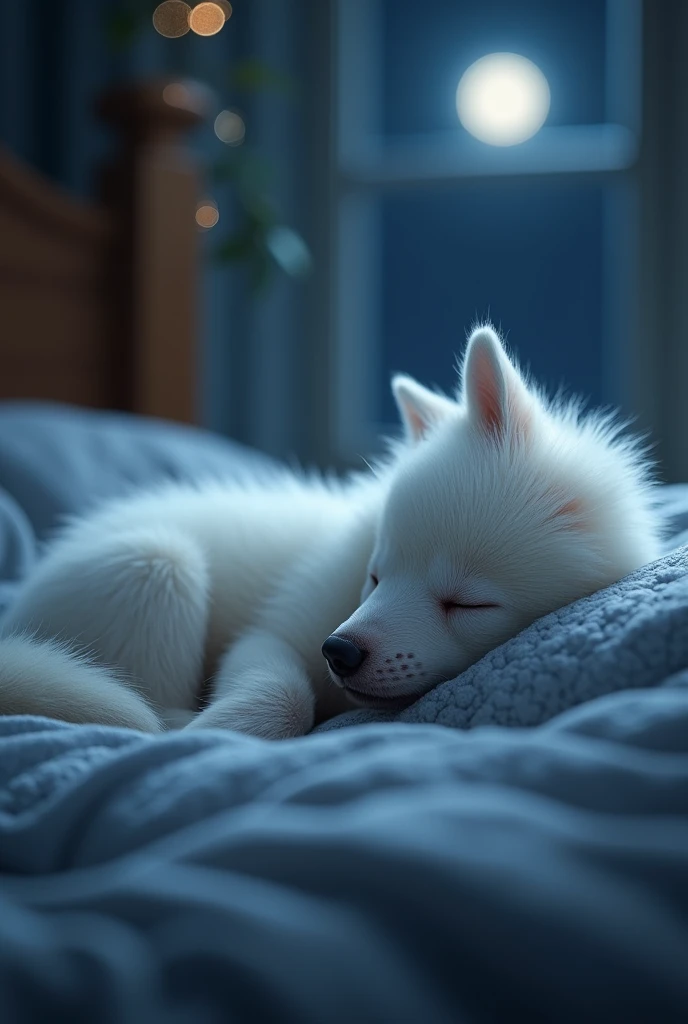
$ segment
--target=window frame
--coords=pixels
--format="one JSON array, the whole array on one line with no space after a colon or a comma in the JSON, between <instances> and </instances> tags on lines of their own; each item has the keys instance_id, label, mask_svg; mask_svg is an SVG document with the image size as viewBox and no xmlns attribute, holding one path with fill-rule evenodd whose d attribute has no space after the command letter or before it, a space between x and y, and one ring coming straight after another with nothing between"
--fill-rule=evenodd
<instances>
[{"instance_id":1,"label":"window frame","mask_svg":"<svg viewBox=\"0 0 688 1024\"><path fill-rule=\"evenodd\" d=\"M597 125L545 126L534 139L510 149L462 147L452 131L388 140L377 132L381 94L379 75L381 45L380 0L326 0L326 35L329 40L329 123L322 126L327 137L326 164L323 168L327 209L321 208L322 227L316 253L327 268L319 274L315 325L321 344L314 383L321 391L315 406L315 457L338 466L360 465L361 457L378 449L380 434L389 433L390 425L377 421L380 346L375 339L379 322L381 230L377 198L394 190L460 188L464 181L486 180L497 175L563 179L582 176L624 183L621 189L611 190L605 216L605 295L604 326L610 374L617 385L612 399L624 406L631 392L630 372L620 375L616 369L632 316L625 298L638 283L638 224L637 168L641 146L642 102L642 0L606 0L605 123Z\"/></svg>"}]
</instances>

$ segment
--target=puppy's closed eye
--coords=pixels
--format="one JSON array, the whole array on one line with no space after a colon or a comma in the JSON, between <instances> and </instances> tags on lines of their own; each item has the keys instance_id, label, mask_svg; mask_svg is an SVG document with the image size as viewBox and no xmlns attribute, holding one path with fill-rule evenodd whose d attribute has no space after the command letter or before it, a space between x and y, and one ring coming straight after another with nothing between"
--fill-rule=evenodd
<instances>
[{"instance_id":1,"label":"puppy's closed eye","mask_svg":"<svg viewBox=\"0 0 688 1024\"><path fill-rule=\"evenodd\" d=\"M497 608L500 606L498 604L485 602L482 603L478 602L473 603L466 601L459 601L452 599L450 600L444 600L440 601L443 611L447 614L457 611L471 611L484 609Z\"/></svg>"}]
</instances>

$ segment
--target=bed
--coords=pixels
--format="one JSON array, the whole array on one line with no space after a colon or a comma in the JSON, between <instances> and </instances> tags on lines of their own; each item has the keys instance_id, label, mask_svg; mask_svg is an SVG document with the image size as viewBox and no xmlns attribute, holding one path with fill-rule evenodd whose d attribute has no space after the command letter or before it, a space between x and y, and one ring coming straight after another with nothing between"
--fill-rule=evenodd
<instances>
[{"instance_id":1,"label":"bed","mask_svg":"<svg viewBox=\"0 0 688 1024\"><path fill-rule=\"evenodd\" d=\"M98 172L100 203L74 199L0 149L0 308L2 312L0 399L38 398L95 408L118 409L185 422L197 421L199 358L197 341L199 254L195 216L200 194L199 171L183 136L207 114L208 93L195 83L159 80L119 90L102 97L98 112L120 135L113 157Z\"/></svg>"},{"instance_id":2,"label":"bed","mask_svg":"<svg viewBox=\"0 0 688 1024\"><path fill-rule=\"evenodd\" d=\"M496 1021L686 1022L688 1015L688 491L677 486L662 493L668 535L664 558L610 589L547 617L397 717L354 712L299 740L276 744L226 732L172 733L160 736L25 717L0 717L0 1019L7 1024L44 1021L202 1024L219 1021L459 1023ZM162 477L272 470L270 459L194 427L198 354L195 346L197 175L182 144L183 133L203 112L188 83L155 83L108 99L103 113L119 126L126 142L105 177L103 206L77 204L7 155L0 156L0 358L0 604L6 606L59 518L99 499Z\"/></svg>"}]
</instances>

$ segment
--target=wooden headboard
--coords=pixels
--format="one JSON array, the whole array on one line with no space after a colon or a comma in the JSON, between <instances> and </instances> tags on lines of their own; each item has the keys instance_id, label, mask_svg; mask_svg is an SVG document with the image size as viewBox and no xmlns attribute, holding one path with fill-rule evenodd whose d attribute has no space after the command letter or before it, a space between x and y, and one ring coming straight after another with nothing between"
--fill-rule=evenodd
<instances>
[{"instance_id":1,"label":"wooden headboard","mask_svg":"<svg viewBox=\"0 0 688 1024\"><path fill-rule=\"evenodd\" d=\"M106 95L99 106L100 115L118 130L120 141L114 158L101 171L100 205L78 201L0 149L0 399L43 399L93 407L125 410L186 422L197 421L199 367L198 336L199 245L195 217L199 195L199 174L182 136L205 117L209 93L192 83L165 80L152 82Z\"/></svg>"}]
</instances>

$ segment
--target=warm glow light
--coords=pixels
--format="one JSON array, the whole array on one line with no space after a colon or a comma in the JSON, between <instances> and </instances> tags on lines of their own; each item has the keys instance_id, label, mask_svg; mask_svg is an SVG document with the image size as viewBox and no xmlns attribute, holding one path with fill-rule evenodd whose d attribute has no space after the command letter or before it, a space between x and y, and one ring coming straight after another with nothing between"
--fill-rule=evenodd
<instances>
[{"instance_id":1,"label":"warm glow light","mask_svg":"<svg viewBox=\"0 0 688 1024\"><path fill-rule=\"evenodd\" d=\"M214 97L208 88L193 80L169 82L162 90L162 99L170 106L194 112L205 116L210 106L214 101Z\"/></svg>"},{"instance_id":2,"label":"warm glow light","mask_svg":"<svg viewBox=\"0 0 688 1024\"><path fill-rule=\"evenodd\" d=\"M244 141L246 129L245 124L241 116L236 111L228 110L223 110L217 116L214 123L214 128L216 136L223 142L232 146L240 146Z\"/></svg>"},{"instance_id":3,"label":"warm glow light","mask_svg":"<svg viewBox=\"0 0 688 1024\"><path fill-rule=\"evenodd\" d=\"M191 12L189 5L179 0L166 0L155 9L153 16L153 24L157 31L162 35L168 38L177 38L186 34L189 30L189 20Z\"/></svg>"},{"instance_id":4,"label":"warm glow light","mask_svg":"<svg viewBox=\"0 0 688 1024\"><path fill-rule=\"evenodd\" d=\"M214 2L203 2L194 7L190 14L189 24L192 31L201 36L211 36L216 34L221 30L224 25L226 18L225 12L219 4Z\"/></svg>"},{"instance_id":5,"label":"warm glow light","mask_svg":"<svg viewBox=\"0 0 688 1024\"><path fill-rule=\"evenodd\" d=\"M217 206L213 200L204 200L197 208L195 219L199 227L208 230L214 227L219 222L219 212Z\"/></svg>"},{"instance_id":6,"label":"warm glow light","mask_svg":"<svg viewBox=\"0 0 688 1024\"><path fill-rule=\"evenodd\" d=\"M188 88L182 82L175 82L167 84L164 88L162 95L165 102L170 106L187 109L191 106L191 96Z\"/></svg>"},{"instance_id":7,"label":"warm glow light","mask_svg":"<svg viewBox=\"0 0 688 1024\"><path fill-rule=\"evenodd\" d=\"M466 70L459 83L456 96L457 113L463 126L478 139L491 145L506 146L521 143L536 134L545 122L550 109L550 90L547 80L539 68L524 56L511 53L493 53L480 58Z\"/></svg>"},{"instance_id":8,"label":"warm glow light","mask_svg":"<svg viewBox=\"0 0 688 1024\"><path fill-rule=\"evenodd\" d=\"M216 5L221 8L225 16L225 21L227 21L232 17L233 9L231 3L227 0L215 0Z\"/></svg>"}]
</instances>

